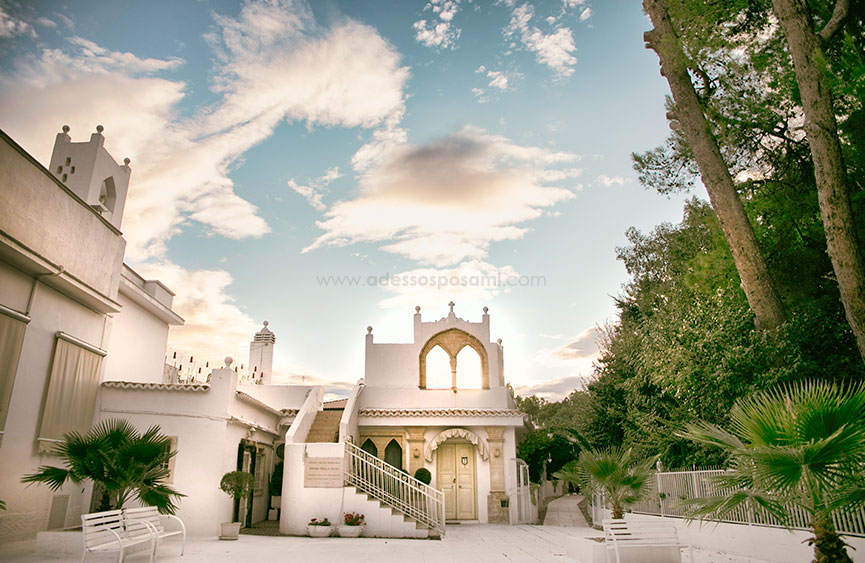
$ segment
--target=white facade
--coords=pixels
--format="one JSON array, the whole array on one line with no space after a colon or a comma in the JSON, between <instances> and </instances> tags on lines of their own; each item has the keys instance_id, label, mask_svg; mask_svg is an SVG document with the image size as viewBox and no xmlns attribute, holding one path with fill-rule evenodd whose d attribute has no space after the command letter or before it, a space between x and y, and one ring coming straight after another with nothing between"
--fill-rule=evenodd
<instances>
[{"instance_id":1,"label":"white facade","mask_svg":"<svg viewBox=\"0 0 865 563\"><path fill-rule=\"evenodd\" d=\"M470 322L457 317L451 304L449 316L433 322L422 322L420 308L416 308L413 341L404 344L376 343L370 326L366 338L366 375L347 400L323 405L320 396L309 396L286 436L286 457L282 505L281 532L302 535L311 517L339 522L342 512L354 510L368 514L366 535L382 537L419 537L414 525L405 528L403 518L394 519L391 511L384 511L350 486L323 486L304 475L305 465L342 457L346 440L413 476L422 467L431 472L433 487L444 492L444 512L448 521L491 523L519 523L517 496L516 445L526 422L521 412L517 410L510 390L504 383L502 342L490 342L489 314L485 307L480 322ZM341 410L338 443L323 443L309 437L320 437L316 425L328 408ZM432 352L444 354L444 364L428 361ZM441 388L432 389L434 379ZM464 374L463 365L473 368Z\"/></svg>"},{"instance_id":2,"label":"white facade","mask_svg":"<svg viewBox=\"0 0 865 563\"><path fill-rule=\"evenodd\" d=\"M0 131L0 348L0 497L8 507L0 513L0 543L30 537L40 530L80 525L78 515L89 510L89 485L68 485L56 493L44 486L26 487L19 482L23 475L35 471L40 465L60 463L48 453L54 441L66 431L88 429L98 410L100 380L128 378L160 381L168 327L184 322L171 309L171 294L157 282L145 281L122 263L125 243L119 228L130 173L128 165L118 166L102 146L102 133L93 133L90 143L71 143L66 130L58 136L57 146L66 152L53 154L62 169L68 157L75 161L74 183L70 165L66 183L45 169L11 139ZM84 390L60 387L66 375L57 353L63 347L90 359L92 380ZM84 198L86 186L101 185L109 178L115 191L114 213L108 214ZM74 411L76 403L89 406L70 413L50 406L54 397Z\"/></svg>"}]
</instances>

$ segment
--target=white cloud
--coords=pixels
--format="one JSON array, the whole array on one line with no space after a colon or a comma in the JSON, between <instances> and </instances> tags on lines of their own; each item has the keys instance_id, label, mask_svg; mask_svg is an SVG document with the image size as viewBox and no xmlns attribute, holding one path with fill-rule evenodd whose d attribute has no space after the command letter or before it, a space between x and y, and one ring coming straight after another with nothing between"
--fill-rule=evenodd
<instances>
[{"instance_id":1,"label":"white cloud","mask_svg":"<svg viewBox=\"0 0 865 563\"><path fill-rule=\"evenodd\" d=\"M147 279L158 279L175 292L173 308L185 321L184 325L171 328L170 337L172 349L184 352L180 356L193 355L201 360L208 359L214 368L214 361L221 361L226 356L233 356L239 366L242 360L245 364L244 349L255 332L260 329L260 325L236 305L228 290L233 280L229 273L223 270L188 270L169 261L135 264L135 270Z\"/></svg>"},{"instance_id":2,"label":"white cloud","mask_svg":"<svg viewBox=\"0 0 865 563\"><path fill-rule=\"evenodd\" d=\"M472 88L472 93L477 99L478 103L485 103L489 101L489 99L484 89L480 88Z\"/></svg>"},{"instance_id":3,"label":"white cloud","mask_svg":"<svg viewBox=\"0 0 865 563\"><path fill-rule=\"evenodd\" d=\"M425 6L423 11L432 11L433 17L429 19L421 19L413 23L413 28L416 32L415 40L431 48L454 48L456 41L460 38L461 30L452 23L454 17L460 10L460 0L430 0Z\"/></svg>"},{"instance_id":4,"label":"white cloud","mask_svg":"<svg viewBox=\"0 0 865 563\"><path fill-rule=\"evenodd\" d=\"M517 145L505 137L492 135L476 127L467 126L457 133L423 146L405 144L391 147L385 158L361 176L359 191L355 198L334 203L316 225L325 232L303 252L328 245L341 246L361 242L383 243L382 250L405 256L420 263L440 267L451 266L467 259L484 259L492 242L522 238L528 229L522 224L543 215L543 210L575 196L569 190L545 185L544 175L546 171L579 159L578 155L535 147Z\"/></svg>"},{"instance_id":5,"label":"white cloud","mask_svg":"<svg viewBox=\"0 0 865 563\"><path fill-rule=\"evenodd\" d=\"M588 20L591 16L592 15L591 8L588 7L581 11L579 18L581 22Z\"/></svg>"},{"instance_id":6,"label":"white cloud","mask_svg":"<svg viewBox=\"0 0 865 563\"><path fill-rule=\"evenodd\" d=\"M14 16L8 12L6 6L0 5L0 38L7 39L19 36L28 36L35 39L37 35L32 25L28 22L18 17Z\"/></svg>"},{"instance_id":7,"label":"white cloud","mask_svg":"<svg viewBox=\"0 0 865 563\"><path fill-rule=\"evenodd\" d=\"M563 0L563 6L566 8L572 8L580 6L584 4L586 0Z\"/></svg>"},{"instance_id":8,"label":"white cloud","mask_svg":"<svg viewBox=\"0 0 865 563\"><path fill-rule=\"evenodd\" d=\"M623 185L627 183L632 183L634 179L620 176L615 176L611 177L604 174L602 174L596 177L595 182L596 182L606 187L610 187L614 185Z\"/></svg>"},{"instance_id":9,"label":"white cloud","mask_svg":"<svg viewBox=\"0 0 865 563\"><path fill-rule=\"evenodd\" d=\"M214 89L220 96L214 105L199 109L191 118L177 115L187 84L161 76L182 64L181 59L152 59L106 49L89 40L72 37L69 49L46 49L39 55L21 59L0 77L0 121L7 132L44 163L49 159L52 140L62 124L71 125L73 138L102 123L106 129L106 147L117 159L132 156L133 175L122 228L128 241L127 255L134 260L163 256L166 241L194 221L204 225L208 233L235 239L261 236L270 230L254 205L236 195L229 171L247 149L268 138L279 123L286 120L331 126L396 128L404 110L403 90L409 71L399 65L399 54L371 28L346 18L328 29L317 26L307 7L290 2L246 2L236 19L215 16L216 25L209 39L218 52Z\"/></svg>"},{"instance_id":10,"label":"white cloud","mask_svg":"<svg viewBox=\"0 0 865 563\"><path fill-rule=\"evenodd\" d=\"M530 4L524 3L513 9L510 21L504 32L506 38L517 38L525 48L534 53L538 62L547 66L556 72L559 77L564 78L571 76L574 71L573 67L578 62L574 54L577 49L570 29L563 27L557 27L550 33L545 33L536 26L530 25L534 15L534 7Z\"/></svg>"},{"instance_id":11,"label":"white cloud","mask_svg":"<svg viewBox=\"0 0 865 563\"><path fill-rule=\"evenodd\" d=\"M305 198L310 205L317 210L322 211L326 210L326 205L322 202L322 198L325 192L324 191L331 182L342 177L338 167L334 166L326 171L324 175L319 178L307 182L308 185L298 185L296 181L292 178L287 183L290 188Z\"/></svg>"},{"instance_id":12,"label":"white cloud","mask_svg":"<svg viewBox=\"0 0 865 563\"><path fill-rule=\"evenodd\" d=\"M514 389L516 395L521 397L536 396L543 398L549 401L559 401L570 395L574 390L583 390L591 380L591 375L582 375L578 376L570 376L546 381L539 383L524 385L517 385Z\"/></svg>"}]
</instances>

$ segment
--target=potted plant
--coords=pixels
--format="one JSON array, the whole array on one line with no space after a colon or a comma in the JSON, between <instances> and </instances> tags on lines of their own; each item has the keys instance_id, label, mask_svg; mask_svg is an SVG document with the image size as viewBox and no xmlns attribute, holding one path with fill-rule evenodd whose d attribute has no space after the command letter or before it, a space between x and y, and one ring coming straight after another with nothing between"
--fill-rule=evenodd
<instances>
[{"instance_id":1,"label":"potted plant","mask_svg":"<svg viewBox=\"0 0 865 563\"><path fill-rule=\"evenodd\" d=\"M318 521L316 518L312 518L308 524L307 527L310 537L328 537L332 534L333 527L327 518Z\"/></svg>"},{"instance_id":2,"label":"potted plant","mask_svg":"<svg viewBox=\"0 0 865 563\"><path fill-rule=\"evenodd\" d=\"M352 512L344 513L344 523L336 528L340 537L346 537L355 538L360 536L365 529L364 522L365 515Z\"/></svg>"},{"instance_id":3,"label":"potted plant","mask_svg":"<svg viewBox=\"0 0 865 563\"><path fill-rule=\"evenodd\" d=\"M222 478L220 484L220 489L234 499L233 500L238 501L242 498L249 495L252 490L253 484L253 477L251 473L243 471L233 471L225 474ZM219 539L224 540L237 540L239 536L239 530L242 524L235 518L230 522L225 522L221 523L221 534Z\"/></svg>"}]
</instances>

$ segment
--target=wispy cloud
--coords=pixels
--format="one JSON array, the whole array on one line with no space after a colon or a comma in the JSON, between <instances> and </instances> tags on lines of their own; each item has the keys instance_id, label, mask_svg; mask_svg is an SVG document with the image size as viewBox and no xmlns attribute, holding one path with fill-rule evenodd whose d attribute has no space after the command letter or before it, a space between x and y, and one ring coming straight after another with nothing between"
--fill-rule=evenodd
<instances>
[{"instance_id":1,"label":"wispy cloud","mask_svg":"<svg viewBox=\"0 0 865 563\"><path fill-rule=\"evenodd\" d=\"M216 24L208 39L218 55L212 86L219 100L190 119L177 114L187 85L165 77L184 62L178 58L163 59L141 58L129 53L110 51L89 40L72 36L67 49L44 49L40 55L17 60L12 70L0 76L0 119L5 130L43 161L48 159L52 139L62 123L71 125L73 134L90 131L98 123L106 126L107 148L118 158L132 156L134 172L123 225L128 244L127 255L134 260L163 257L166 241L194 222L205 226L207 233L231 238L260 237L270 230L256 207L236 194L228 171L248 149L269 137L280 122L287 120L332 126L370 128L399 121L404 110L404 87L409 70L401 66L399 53L372 28L344 17L331 27L318 26L305 4L275 1L245 3L236 19L215 15Z\"/></svg>"},{"instance_id":2,"label":"wispy cloud","mask_svg":"<svg viewBox=\"0 0 865 563\"><path fill-rule=\"evenodd\" d=\"M577 49L570 29L563 26L557 26L550 33L545 33L531 22L534 16L534 7L528 3L523 3L513 9L509 23L504 32L505 37L518 40L526 49L535 54L537 61L555 71L558 77L567 78L573 74L577 60L574 54Z\"/></svg>"},{"instance_id":3,"label":"wispy cloud","mask_svg":"<svg viewBox=\"0 0 865 563\"><path fill-rule=\"evenodd\" d=\"M453 48L461 33L460 29L453 24L453 18L460 10L460 0L430 0L424 7L423 12L432 12L432 17L428 19L421 19L414 22L413 27L416 33L415 39L429 48Z\"/></svg>"},{"instance_id":4,"label":"wispy cloud","mask_svg":"<svg viewBox=\"0 0 865 563\"><path fill-rule=\"evenodd\" d=\"M32 24L19 16L11 14L8 7L0 3L0 39L9 39L18 36L28 36L32 38L36 38L37 34Z\"/></svg>"},{"instance_id":5,"label":"wispy cloud","mask_svg":"<svg viewBox=\"0 0 865 563\"><path fill-rule=\"evenodd\" d=\"M606 187L611 187L615 185L623 185L627 183L632 183L633 179L628 177L616 176L611 177L604 174L602 174L596 177L595 182Z\"/></svg>"},{"instance_id":6,"label":"wispy cloud","mask_svg":"<svg viewBox=\"0 0 865 563\"><path fill-rule=\"evenodd\" d=\"M292 177L287 183L290 188L297 193L305 198L312 207L319 211L324 211L327 207L322 201L326 187L333 181L342 177L338 167L332 167L326 171L324 175L308 182L304 185L299 185Z\"/></svg>"}]
</instances>

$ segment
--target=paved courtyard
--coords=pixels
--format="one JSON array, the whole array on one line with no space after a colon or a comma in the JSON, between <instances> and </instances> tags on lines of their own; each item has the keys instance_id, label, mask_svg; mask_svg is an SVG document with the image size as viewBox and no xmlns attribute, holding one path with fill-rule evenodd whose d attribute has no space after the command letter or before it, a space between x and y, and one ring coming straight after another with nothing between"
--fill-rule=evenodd
<instances>
[{"instance_id":1,"label":"paved courtyard","mask_svg":"<svg viewBox=\"0 0 865 563\"><path fill-rule=\"evenodd\" d=\"M567 538L574 534L574 528L551 526L528 526L463 525L448 527L446 538L442 540L400 540L367 538L349 539L334 538L316 539L297 537L274 537L242 535L238 542L223 542L216 539L195 539L187 542L185 555L180 557L179 542L171 541L162 546L157 559L158 563L265 563L283 561L306 563L344 563L348 561L386 563L455 563L468 562L489 563L512 562L578 563L566 554ZM75 555L55 556L33 553L34 542L21 542L0 547L0 561L6 563L79 562L82 550L77 550ZM696 563L765 563L759 560L712 553L696 550ZM87 561L92 563L117 561L116 554L88 554ZM127 557L128 563L142 563L148 561L147 555L134 554Z\"/></svg>"}]
</instances>

